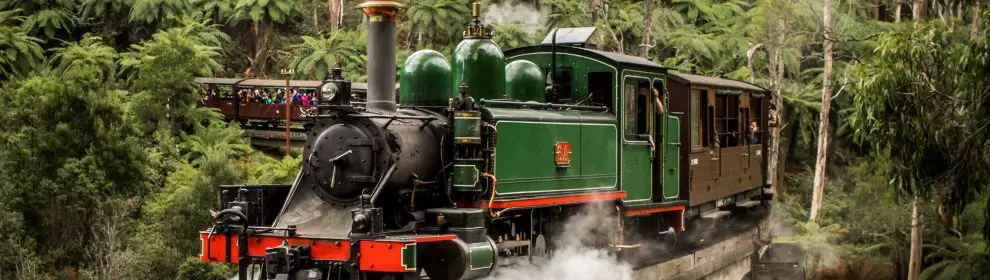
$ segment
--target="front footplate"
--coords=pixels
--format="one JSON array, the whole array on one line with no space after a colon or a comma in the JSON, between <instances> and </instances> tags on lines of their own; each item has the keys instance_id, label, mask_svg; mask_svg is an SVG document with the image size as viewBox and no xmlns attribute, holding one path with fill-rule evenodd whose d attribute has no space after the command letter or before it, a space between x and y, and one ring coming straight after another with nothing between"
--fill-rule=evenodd
<instances>
[{"instance_id":1,"label":"front footplate","mask_svg":"<svg viewBox=\"0 0 990 280\"><path fill-rule=\"evenodd\" d=\"M421 246L436 242L449 242L458 238L452 234L430 235L398 235L374 239L358 240L346 240L301 236L287 237L270 233L249 234L246 239L247 248L239 248L238 234L205 231L200 233L202 244L201 260L205 262L220 262L240 264L242 251L247 254L247 266L257 265L262 271L258 274L270 279L301 280L316 276L320 279L375 279L384 275L400 276L398 278L418 276L417 258L422 257L417 251L422 251Z\"/></svg>"}]
</instances>

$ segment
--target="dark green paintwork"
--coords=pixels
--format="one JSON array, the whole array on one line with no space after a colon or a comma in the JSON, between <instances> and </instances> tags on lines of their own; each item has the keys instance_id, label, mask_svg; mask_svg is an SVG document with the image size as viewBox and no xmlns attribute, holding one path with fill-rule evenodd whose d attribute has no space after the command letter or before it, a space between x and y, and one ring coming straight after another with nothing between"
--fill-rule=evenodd
<instances>
[{"instance_id":1,"label":"dark green paintwork","mask_svg":"<svg viewBox=\"0 0 990 280\"><path fill-rule=\"evenodd\" d=\"M610 57L584 49L569 47L557 48L556 60L558 68L571 69L573 78L570 82L572 100L583 100L588 98L589 73L604 72L611 74L612 102L610 112L601 114L605 120L591 120L583 116L576 118L556 111L520 110L509 110L497 112L489 107L493 119L516 119L537 122L586 122L609 123L618 125L618 131L613 130L611 135L601 132L586 134L608 139L609 144L586 145L580 152L587 157L608 155L619 162L618 173L620 188L628 194L624 201L630 204L649 204L654 197L660 198L664 194L654 194L652 184L656 165L669 160L674 171L663 172L660 182L664 182L668 192L679 191L678 186L676 159L679 155L674 151L667 152L673 159L655 158L646 135L625 135L623 106L626 98L623 86L625 80L634 76L649 82L663 81L666 69L614 60ZM532 175L524 172L545 172L547 162L552 163L552 157L541 162L540 159L552 154L552 150L524 152L526 145L553 145L542 139L546 134L565 135L573 132L547 124L515 129L524 135L509 141L506 131L511 129L499 129L499 147L496 153L496 165L524 165L516 175ZM523 60L531 61L545 71L550 68L552 59L549 46L518 48L508 51L507 61L512 62ZM570 190L571 182L552 177L542 182L530 182L516 186L505 186L502 173L499 177L499 194L510 191ZM512 151L512 156L521 158L526 154L532 154L528 163L517 161L509 163L503 162L505 155L503 144ZM665 121L664 119L654 120L658 115L648 113L650 127L656 121ZM655 139L665 139L664 131L656 131ZM666 143L660 143L659 149L675 149ZM676 140L677 131L673 129L674 136L666 136ZM537 171L525 171L521 169L531 169ZM619 150L615 156L613 150ZM655 108L648 108L652 113ZM578 148L572 146L576 153Z\"/></svg>"},{"instance_id":2,"label":"dark green paintwork","mask_svg":"<svg viewBox=\"0 0 990 280\"><path fill-rule=\"evenodd\" d=\"M423 106L446 106L449 98L453 96L452 88L448 86L452 79L452 68L446 59L441 53L431 50L421 50L414 53L407 58L403 67L400 73L400 103L404 105Z\"/></svg>"},{"instance_id":3,"label":"dark green paintwork","mask_svg":"<svg viewBox=\"0 0 990 280\"><path fill-rule=\"evenodd\" d=\"M617 176L616 155L616 129L614 116L606 113L579 111L552 111L525 109L484 108L486 121L495 123L499 137L496 146L495 174L498 179L497 192L500 197L506 196L559 191L575 191L597 189L607 190L615 188ZM554 162L555 142L568 142L572 148L571 161L567 167L560 167Z\"/></svg>"},{"instance_id":4,"label":"dark green paintwork","mask_svg":"<svg viewBox=\"0 0 990 280\"><path fill-rule=\"evenodd\" d=\"M451 86L453 90L450 97L454 97L458 94L460 85L463 80L468 86L469 95L476 99L499 99L505 97L505 62L501 49L489 39L474 38L476 39L465 39L459 43L454 52L453 59L453 74Z\"/></svg>"},{"instance_id":5,"label":"dark green paintwork","mask_svg":"<svg viewBox=\"0 0 990 280\"><path fill-rule=\"evenodd\" d=\"M573 95L572 100L582 100L588 97L588 74L594 72L608 72L613 74L617 73L617 68L602 61L597 60L593 58L581 56L575 54L561 53L557 53L557 60L558 67L568 67L572 69L572 78L571 84ZM508 58L509 63L520 60L527 60L536 64L542 69L550 69L552 56L548 53L531 53ZM613 80L613 87L616 85Z\"/></svg>"},{"instance_id":6,"label":"dark green paintwork","mask_svg":"<svg viewBox=\"0 0 990 280\"><path fill-rule=\"evenodd\" d=\"M467 244L469 248L470 252L470 270L477 269L485 268L489 268L493 266L495 259L495 252L487 241L483 242Z\"/></svg>"},{"instance_id":7,"label":"dark green paintwork","mask_svg":"<svg viewBox=\"0 0 990 280\"><path fill-rule=\"evenodd\" d=\"M453 167L453 175L452 173L453 188L462 191L480 191L480 171L484 162L480 160L467 160L457 159Z\"/></svg>"},{"instance_id":8,"label":"dark green paintwork","mask_svg":"<svg viewBox=\"0 0 990 280\"><path fill-rule=\"evenodd\" d=\"M506 98L514 100L527 101L545 102L545 79L539 67L535 63L525 60L516 60L507 64L505 69L506 81Z\"/></svg>"},{"instance_id":9,"label":"dark green paintwork","mask_svg":"<svg viewBox=\"0 0 990 280\"><path fill-rule=\"evenodd\" d=\"M664 156L663 193L664 200L673 199L678 199L680 187L678 173L679 175L680 152L680 121L678 117L674 116L667 116L666 134L662 137L664 137L666 145Z\"/></svg>"},{"instance_id":10,"label":"dark green paintwork","mask_svg":"<svg viewBox=\"0 0 990 280\"><path fill-rule=\"evenodd\" d=\"M442 215L445 222L445 226L449 228L477 228L484 227L485 223L485 210L480 208L434 208L426 210L426 215L425 217L427 221L436 221L438 216Z\"/></svg>"},{"instance_id":11,"label":"dark green paintwork","mask_svg":"<svg viewBox=\"0 0 990 280\"><path fill-rule=\"evenodd\" d=\"M480 143L480 114L477 112L471 111L473 112L459 112L455 113L454 122L454 130L455 144L468 143Z\"/></svg>"},{"instance_id":12,"label":"dark green paintwork","mask_svg":"<svg viewBox=\"0 0 990 280\"><path fill-rule=\"evenodd\" d=\"M401 262L405 267L407 269L417 269L417 244L407 244L402 248L401 257L402 258Z\"/></svg>"}]
</instances>

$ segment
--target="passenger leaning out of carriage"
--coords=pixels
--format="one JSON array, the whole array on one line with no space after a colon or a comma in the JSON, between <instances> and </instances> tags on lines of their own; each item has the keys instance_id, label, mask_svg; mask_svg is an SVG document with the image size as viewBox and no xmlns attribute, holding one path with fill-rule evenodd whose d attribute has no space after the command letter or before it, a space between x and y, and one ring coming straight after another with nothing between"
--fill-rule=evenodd
<instances>
[{"instance_id":1,"label":"passenger leaning out of carriage","mask_svg":"<svg viewBox=\"0 0 990 280\"><path fill-rule=\"evenodd\" d=\"M749 134L748 136L749 140L749 144L759 144L759 140L756 134L757 133L759 129L758 125L756 121L752 121L750 124Z\"/></svg>"},{"instance_id":2,"label":"passenger leaning out of carriage","mask_svg":"<svg viewBox=\"0 0 990 280\"><path fill-rule=\"evenodd\" d=\"M293 89L290 93L290 98L289 102L290 102L294 104L298 104L302 101L299 98L299 94L298 89Z\"/></svg>"},{"instance_id":3,"label":"passenger leaning out of carriage","mask_svg":"<svg viewBox=\"0 0 990 280\"><path fill-rule=\"evenodd\" d=\"M309 106L310 104L310 98L309 93L303 93L305 94L301 94L300 101L301 99L301 104L304 106Z\"/></svg>"}]
</instances>

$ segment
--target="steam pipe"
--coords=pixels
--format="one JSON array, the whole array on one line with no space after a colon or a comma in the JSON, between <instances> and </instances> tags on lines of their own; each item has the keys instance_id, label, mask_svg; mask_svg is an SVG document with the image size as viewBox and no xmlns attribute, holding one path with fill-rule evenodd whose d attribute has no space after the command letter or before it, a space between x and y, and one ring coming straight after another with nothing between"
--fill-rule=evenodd
<instances>
[{"instance_id":1,"label":"steam pipe","mask_svg":"<svg viewBox=\"0 0 990 280\"><path fill-rule=\"evenodd\" d=\"M555 28L552 35L551 42L551 51L552 55L551 68L551 82L552 82L551 86L556 87L556 37L558 29L556 28Z\"/></svg>"}]
</instances>

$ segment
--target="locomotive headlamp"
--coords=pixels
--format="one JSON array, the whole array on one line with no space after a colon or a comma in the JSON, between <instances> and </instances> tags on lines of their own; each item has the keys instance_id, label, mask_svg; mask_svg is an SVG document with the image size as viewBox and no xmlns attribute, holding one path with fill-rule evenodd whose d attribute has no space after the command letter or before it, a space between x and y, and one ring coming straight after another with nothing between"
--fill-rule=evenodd
<instances>
[{"instance_id":1,"label":"locomotive headlamp","mask_svg":"<svg viewBox=\"0 0 990 280\"><path fill-rule=\"evenodd\" d=\"M323 84L320 88L320 93L319 98L320 104L331 105L349 105L350 99L350 82L344 79L342 75L342 70L339 68L333 68L326 78L324 79Z\"/></svg>"},{"instance_id":2,"label":"locomotive headlamp","mask_svg":"<svg viewBox=\"0 0 990 280\"><path fill-rule=\"evenodd\" d=\"M320 94L320 101L323 102L331 102L338 93L338 88L336 84L332 83L326 83L321 87Z\"/></svg>"},{"instance_id":3,"label":"locomotive headlamp","mask_svg":"<svg viewBox=\"0 0 990 280\"><path fill-rule=\"evenodd\" d=\"M353 218L353 228L362 232L363 232L368 228L369 220L368 222L368 217L366 215L362 213L363 214L355 214Z\"/></svg>"}]
</instances>

